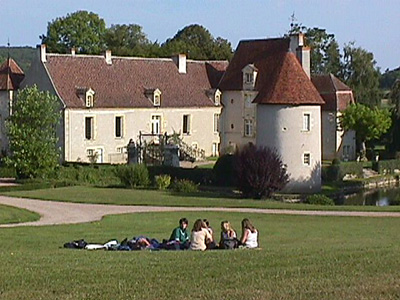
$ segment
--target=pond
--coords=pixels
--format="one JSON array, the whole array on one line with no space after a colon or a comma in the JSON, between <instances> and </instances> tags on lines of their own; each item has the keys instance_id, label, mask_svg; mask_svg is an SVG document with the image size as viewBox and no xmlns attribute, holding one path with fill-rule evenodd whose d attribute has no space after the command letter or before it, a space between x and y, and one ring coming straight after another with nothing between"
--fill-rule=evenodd
<instances>
[{"instance_id":1,"label":"pond","mask_svg":"<svg viewBox=\"0 0 400 300\"><path fill-rule=\"evenodd\" d=\"M355 194L347 196L343 199L337 201L337 204L342 205L364 205L381 206L400 205L400 187L390 187L371 190L362 190Z\"/></svg>"}]
</instances>

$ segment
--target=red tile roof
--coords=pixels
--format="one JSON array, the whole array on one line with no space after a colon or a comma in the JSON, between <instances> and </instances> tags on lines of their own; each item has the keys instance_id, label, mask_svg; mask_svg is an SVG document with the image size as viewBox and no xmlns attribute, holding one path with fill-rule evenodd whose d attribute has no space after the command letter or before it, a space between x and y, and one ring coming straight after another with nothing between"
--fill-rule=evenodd
<instances>
[{"instance_id":1,"label":"red tile roof","mask_svg":"<svg viewBox=\"0 0 400 300\"><path fill-rule=\"evenodd\" d=\"M207 91L216 86L229 62L221 61L210 62L204 61L187 61L187 74L180 74L175 63L170 59L125 58L113 57L111 66L107 64L103 56L47 54L45 65L60 96L67 106L73 108L85 108L85 102L77 96L76 88L91 88L95 91L94 107L109 108L117 107L122 108L134 107L139 108L153 107L153 103L146 95L147 90L158 88L161 92L161 107L201 107L214 106L214 102L207 96Z\"/></svg>"},{"instance_id":2,"label":"red tile roof","mask_svg":"<svg viewBox=\"0 0 400 300\"><path fill-rule=\"evenodd\" d=\"M0 67L0 90L16 90L18 89L20 84L24 77L24 73L22 70L15 61L11 58L8 58Z\"/></svg>"},{"instance_id":3,"label":"red tile roof","mask_svg":"<svg viewBox=\"0 0 400 300\"><path fill-rule=\"evenodd\" d=\"M354 100L351 88L342 82L332 74L325 74L321 75L312 75L312 81L326 103L322 106L322 110L327 111L341 111L345 110L350 103L354 103Z\"/></svg>"},{"instance_id":4,"label":"red tile roof","mask_svg":"<svg viewBox=\"0 0 400 300\"><path fill-rule=\"evenodd\" d=\"M320 105L324 103L316 89L302 68L295 55L288 51L289 47L290 39L286 38L280 38L277 39L241 41L227 70L221 81L219 87L222 91L231 90L242 90L243 84L242 69L249 64L253 64L258 69L255 90L259 92L254 102L261 104L275 104L292 105L313 104Z\"/></svg>"}]
</instances>

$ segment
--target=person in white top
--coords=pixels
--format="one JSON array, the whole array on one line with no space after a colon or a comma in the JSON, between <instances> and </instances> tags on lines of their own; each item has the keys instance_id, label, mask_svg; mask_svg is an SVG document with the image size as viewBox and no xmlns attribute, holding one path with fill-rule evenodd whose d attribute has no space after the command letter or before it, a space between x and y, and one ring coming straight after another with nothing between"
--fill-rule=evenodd
<instances>
[{"instance_id":1,"label":"person in white top","mask_svg":"<svg viewBox=\"0 0 400 300\"><path fill-rule=\"evenodd\" d=\"M257 229L253 226L249 219L246 218L242 220L242 235L240 241L241 245L242 245L247 248L257 248L258 246L258 233Z\"/></svg>"},{"instance_id":2,"label":"person in white top","mask_svg":"<svg viewBox=\"0 0 400 300\"><path fill-rule=\"evenodd\" d=\"M208 244L214 241L213 240L212 236L207 229L207 227L205 223L200 219L198 219L194 224L191 235L190 250L199 250L203 251L207 249L207 244Z\"/></svg>"}]
</instances>

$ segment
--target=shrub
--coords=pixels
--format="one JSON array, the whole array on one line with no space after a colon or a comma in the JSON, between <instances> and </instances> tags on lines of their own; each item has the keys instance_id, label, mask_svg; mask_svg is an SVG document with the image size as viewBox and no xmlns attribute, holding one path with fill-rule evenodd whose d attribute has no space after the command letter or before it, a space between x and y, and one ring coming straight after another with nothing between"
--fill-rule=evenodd
<instances>
[{"instance_id":1,"label":"shrub","mask_svg":"<svg viewBox=\"0 0 400 300\"><path fill-rule=\"evenodd\" d=\"M159 190L163 190L167 189L170 185L171 181L171 176L167 175L157 175L159 176L155 176L155 179L156 185Z\"/></svg>"},{"instance_id":2,"label":"shrub","mask_svg":"<svg viewBox=\"0 0 400 300\"><path fill-rule=\"evenodd\" d=\"M184 193L193 193L198 191L198 184L195 184L194 182L185 179L175 180L172 188L175 192Z\"/></svg>"},{"instance_id":3,"label":"shrub","mask_svg":"<svg viewBox=\"0 0 400 300\"><path fill-rule=\"evenodd\" d=\"M116 171L116 175L120 178L121 182L124 186L129 188L140 187L144 187L148 186L150 182L149 177L149 173L147 167L143 164L133 164L131 165L127 165L119 166Z\"/></svg>"},{"instance_id":4,"label":"shrub","mask_svg":"<svg viewBox=\"0 0 400 300\"><path fill-rule=\"evenodd\" d=\"M373 162L372 168L381 174L386 174L390 173L391 174L395 173L395 170L400 170L400 161L399 159L396 159L392 160L382 160L377 162Z\"/></svg>"},{"instance_id":5,"label":"shrub","mask_svg":"<svg viewBox=\"0 0 400 300\"><path fill-rule=\"evenodd\" d=\"M261 198L265 196L269 197L273 192L278 191L284 188L288 181L289 177L280 157L276 151L265 147L257 147L253 144L249 144L240 151L236 153L237 184L239 189L245 197Z\"/></svg>"},{"instance_id":6,"label":"shrub","mask_svg":"<svg viewBox=\"0 0 400 300\"><path fill-rule=\"evenodd\" d=\"M155 178L155 176L165 174L170 175L172 180L182 179L186 179L194 182L200 184L210 184L213 180L214 175L212 169L198 168L186 169L188 168L181 168L166 166L149 166L149 171L151 178Z\"/></svg>"},{"instance_id":7,"label":"shrub","mask_svg":"<svg viewBox=\"0 0 400 300\"><path fill-rule=\"evenodd\" d=\"M343 177L347 174L357 175L356 176L360 179L363 175L363 166L362 162L340 162L339 160L335 159L334 159L329 167L328 166L325 175L324 173L324 178L328 181L342 181Z\"/></svg>"},{"instance_id":8,"label":"shrub","mask_svg":"<svg viewBox=\"0 0 400 300\"><path fill-rule=\"evenodd\" d=\"M57 175L57 179L63 181L73 182L80 185L87 185L85 184L100 186L120 185L121 181L117 175L116 169L118 168L117 166L107 165L100 165L78 164L74 164L68 163L58 168Z\"/></svg>"},{"instance_id":9,"label":"shrub","mask_svg":"<svg viewBox=\"0 0 400 300\"><path fill-rule=\"evenodd\" d=\"M236 184L235 181L235 159L234 155L230 154L225 154L218 158L218 159L213 168L213 170L215 177L216 184L222 186L232 186Z\"/></svg>"},{"instance_id":10,"label":"shrub","mask_svg":"<svg viewBox=\"0 0 400 300\"><path fill-rule=\"evenodd\" d=\"M304 203L310 204L321 205L327 205L331 206L335 205L334 201L330 198L325 195L319 194L315 194L313 195L309 195L304 201Z\"/></svg>"}]
</instances>

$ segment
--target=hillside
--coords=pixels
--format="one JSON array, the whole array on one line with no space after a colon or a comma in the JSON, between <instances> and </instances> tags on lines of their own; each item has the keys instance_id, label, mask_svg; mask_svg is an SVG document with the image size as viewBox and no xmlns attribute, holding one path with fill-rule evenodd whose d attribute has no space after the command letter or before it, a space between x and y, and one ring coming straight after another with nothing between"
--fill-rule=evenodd
<instances>
[{"instance_id":1,"label":"hillside","mask_svg":"<svg viewBox=\"0 0 400 300\"><path fill-rule=\"evenodd\" d=\"M10 53L10 57L14 59L23 70L26 73L29 68L31 64L31 62L34 57L36 53L36 49L31 47L26 46L24 47L12 47L8 48L3 46L4 47L0 47L0 64L4 62L7 58L8 54L9 51Z\"/></svg>"}]
</instances>

